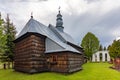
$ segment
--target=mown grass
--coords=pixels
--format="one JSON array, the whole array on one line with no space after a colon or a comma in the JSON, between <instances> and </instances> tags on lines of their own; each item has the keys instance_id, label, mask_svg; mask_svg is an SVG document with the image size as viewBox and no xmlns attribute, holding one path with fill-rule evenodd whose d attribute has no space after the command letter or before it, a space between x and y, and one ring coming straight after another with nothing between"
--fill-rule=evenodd
<instances>
[{"instance_id":1,"label":"mown grass","mask_svg":"<svg viewBox=\"0 0 120 80\"><path fill-rule=\"evenodd\" d=\"M104 63L88 63L83 65L83 70L72 74L66 75L61 74L52 72L48 72L33 74L32 75L18 72L16 72L13 70L12 69L6 70L1 69L0 72L0 80L120 80L120 72L117 71L109 68L111 65L112 64Z\"/></svg>"}]
</instances>

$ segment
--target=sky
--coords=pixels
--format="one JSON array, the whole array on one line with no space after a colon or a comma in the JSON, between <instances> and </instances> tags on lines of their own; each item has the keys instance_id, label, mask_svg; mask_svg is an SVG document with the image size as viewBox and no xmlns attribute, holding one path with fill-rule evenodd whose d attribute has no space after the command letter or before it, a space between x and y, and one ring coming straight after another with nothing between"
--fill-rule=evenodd
<instances>
[{"instance_id":1,"label":"sky","mask_svg":"<svg viewBox=\"0 0 120 80\"><path fill-rule=\"evenodd\" d=\"M28 21L30 19L31 13L32 11L34 19L39 21L45 25L47 26L50 24L56 25L56 16L58 13L58 9L60 5L61 9L61 13L63 17L63 21L64 31L72 36L78 44L80 44L84 36L89 32L91 32L97 36L100 42L103 46L107 46L111 44L116 38L120 37L120 0L0 0L0 11L2 15L2 18L6 19L6 16L7 12L10 16L11 22L13 22L16 28L18 33L16 34L20 34L19 33Z\"/></svg>"}]
</instances>

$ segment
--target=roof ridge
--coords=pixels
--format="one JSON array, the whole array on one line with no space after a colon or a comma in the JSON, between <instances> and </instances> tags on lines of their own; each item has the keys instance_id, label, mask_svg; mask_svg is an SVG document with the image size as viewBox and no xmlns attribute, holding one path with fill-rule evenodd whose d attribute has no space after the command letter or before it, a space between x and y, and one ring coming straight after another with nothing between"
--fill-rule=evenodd
<instances>
[{"instance_id":1,"label":"roof ridge","mask_svg":"<svg viewBox=\"0 0 120 80\"><path fill-rule=\"evenodd\" d=\"M57 34L59 39L61 39L64 43L68 42L61 36L61 33L60 35L56 28L51 25L49 25L49 28L56 34Z\"/></svg>"}]
</instances>

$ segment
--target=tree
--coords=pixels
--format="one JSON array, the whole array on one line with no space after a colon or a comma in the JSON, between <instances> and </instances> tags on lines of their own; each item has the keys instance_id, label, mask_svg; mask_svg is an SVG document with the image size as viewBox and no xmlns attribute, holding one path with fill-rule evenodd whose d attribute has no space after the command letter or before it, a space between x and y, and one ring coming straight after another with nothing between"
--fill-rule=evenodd
<instances>
[{"instance_id":1,"label":"tree","mask_svg":"<svg viewBox=\"0 0 120 80\"><path fill-rule=\"evenodd\" d=\"M109 53L112 58L120 58L120 41L118 41L114 40L111 46L109 46L108 51L109 49Z\"/></svg>"},{"instance_id":2,"label":"tree","mask_svg":"<svg viewBox=\"0 0 120 80\"><path fill-rule=\"evenodd\" d=\"M87 59L91 60L92 54L98 51L99 49L99 41L97 37L93 34L90 32L88 32L83 39L81 45L83 48L85 52L85 55L89 58Z\"/></svg>"},{"instance_id":3,"label":"tree","mask_svg":"<svg viewBox=\"0 0 120 80\"><path fill-rule=\"evenodd\" d=\"M104 51L107 50L106 46L105 48L104 46Z\"/></svg>"},{"instance_id":4,"label":"tree","mask_svg":"<svg viewBox=\"0 0 120 80\"><path fill-rule=\"evenodd\" d=\"M5 49L5 53L2 55L7 57L6 58L5 60L9 62L7 63L10 64L10 62L13 62L14 58L13 54L15 45L14 46L13 40L15 40L16 30L16 29L13 24L13 23L10 22L9 16L7 13L7 16L5 24L5 30L6 40ZM9 69L9 66L8 67Z\"/></svg>"},{"instance_id":5,"label":"tree","mask_svg":"<svg viewBox=\"0 0 120 80\"><path fill-rule=\"evenodd\" d=\"M113 65L114 63L114 68L119 69L120 69L120 62L119 64L120 58L120 40L114 40L112 44L108 47L109 52Z\"/></svg>"},{"instance_id":6,"label":"tree","mask_svg":"<svg viewBox=\"0 0 120 80\"><path fill-rule=\"evenodd\" d=\"M4 25L4 21L1 17L1 12L0 15L0 60L2 57L3 52L4 54L4 49L6 41L6 37L4 33L4 28L5 30Z\"/></svg>"},{"instance_id":7,"label":"tree","mask_svg":"<svg viewBox=\"0 0 120 80\"><path fill-rule=\"evenodd\" d=\"M103 49L102 45L99 46L99 51L102 51Z\"/></svg>"},{"instance_id":8,"label":"tree","mask_svg":"<svg viewBox=\"0 0 120 80\"><path fill-rule=\"evenodd\" d=\"M108 51L111 46L110 44L107 48Z\"/></svg>"}]
</instances>

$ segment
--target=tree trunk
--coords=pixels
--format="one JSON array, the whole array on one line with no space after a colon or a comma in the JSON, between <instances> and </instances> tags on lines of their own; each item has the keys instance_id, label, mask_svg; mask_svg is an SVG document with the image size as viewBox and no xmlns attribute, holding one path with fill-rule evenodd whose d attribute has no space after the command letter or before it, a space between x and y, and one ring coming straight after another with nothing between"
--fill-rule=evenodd
<instances>
[{"instance_id":1,"label":"tree trunk","mask_svg":"<svg viewBox=\"0 0 120 80\"><path fill-rule=\"evenodd\" d=\"M14 62L12 60L12 69L14 69Z\"/></svg>"},{"instance_id":2,"label":"tree trunk","mask_svg":"<svg viewBox=\"0 0 120 80\"><path fill-rule=\"evenodd\" d=\"M8 61L8 69L10 69L10 61Z\"/></svg>"},{"instance_id":3,"label":"tree trunk","mask_svg":"<svg viewBox=\"0 0 120 80\"><path fill-rule=\"evenodd\" d=\"M92 62L92 58L90 56L89 61Z\"/></svg>"},{"instance_id":4,"label":"tree trunk","mask_svg":"<svg viewBox=\"0 0 120 80\"><path fill-rule=\"evenodd\" d=\"M4 69L6 69L6 63L4 63L3 66Z\"/></svg>"}]
</instances>

